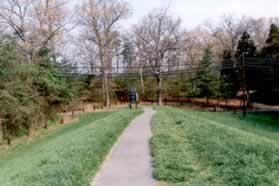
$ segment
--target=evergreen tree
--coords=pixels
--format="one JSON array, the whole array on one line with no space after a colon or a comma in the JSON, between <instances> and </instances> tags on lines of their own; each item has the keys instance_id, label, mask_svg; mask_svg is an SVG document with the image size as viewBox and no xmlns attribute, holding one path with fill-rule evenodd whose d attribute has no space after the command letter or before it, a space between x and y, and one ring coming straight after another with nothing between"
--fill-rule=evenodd
<instances>
[{"instance_id":1,"label":"evergreen tree","mask_svg":"<svg viewBox=\"0 0 279 186\"><path fill-rule=\"evenodd\" d=\"M197 95L200 97L206 97L207 101L207 105L209 103L209 99L217 96L219 82L218 81L218 77L217 72L213 69L211 68L212 62L212 53L210 49L208 48L207 47L204 51L203 59L202 60L199 67L199 70L196 75L197 87L197 91L198 89Z\"/></svg>"},{"instance_id":2,"label":"evergreen tree","mask_svg":"<svg viewBox=\"0 0 279 186\"><path fill-rule=\"evenodd\" d=\"M238 58L244 53L245 53L245 57L248 58L252 58L256 56L256 48L254 42L251 38L249 33L245 31L242 36L240 40L239 41L237 49L235 56L237 58Z\"/></svg>"},{"instance_id":3,"label":"evergreen tree","mask_svg":"<svg viewBox=\"0 0 279 186\"><path fill-rule=\"evenodd\" d=\"M38 124L42 119L40 114L45 114L45 128L47 128L47 123L50 118L50 113L57 113L57 109L61 106L69 103L73 99L74 95L80 93L83 88L66 81L66 78L59 76L61 73L61 68L57 68L57 64L53 61L51 59L48 54L48 50L44 48L36 55L37 63L34 64L26 63L27 59L19 52L14 41L10 38L1 38L0 41L0 118L0 144L3 139L7 139L9 145L13 137L20 133L30 135L33 129L37 128ZM72 90L77 89L76 92Z\"/></svg>"},{"instance_id":4,"label":"evergreen tree","mask_svg":"<svg viewBox=\"0 0 279 186\"><path fill-rule=\"evenodd\" d=\"M268 38L266 42L266 46L263 48L262 55L265 57L277 59L279 59L279 29L277 25L273 24L272 23L270 30L270 32Z\"/></svg>"},{"instance_id":5,"label":"evergreen tree","mask_svg":"<svg viewBox=\"0 0 279 186\"><path fill-rule=\"evenodd\" d=\"M55 111L56 108L64 104L68 104L73 97L73 92L70 88L70 86L66 83L66 79L58 75L60 71L57 66L49 57L48 53L48 49L43 48L38 52L39 62L32 74L33 80L33 86L37 91L41 99L41 106L43 109L45 119L44 128L48 129L48 123L50 116L51 112Z\"/></svg>"},{"instance_id":6,"label":"evergreen tree","mask_svg":"<svg viewBox=\"0 0 279 186\"><path fill-rule=\"evenodd\" d=\"M121 53L121 54L123 58L123 63L128 66L130 66L132 64L134 57L134 51L135 49L133 43L130 39L126 38L124 38L123 43L124 41L123 45L123 49Z\"/></svg>"},{"instance_id":7,"label":"evergreen tree","mask_svg":"<svg viewBox=\"0 0 279 186\"><path fill-rule=\"evenodd\" d=\"M36 97L32 88L32 82L30 78L30 74L28 73L32 65L22 63L24 60L23 56L20 55L16 48L16 46L12 40L6 38L1 40L0 45L0 106L1 104L0 111L1 122L0 133L0 138L5 137L10 145L13 136L21 129L28 129L32 121L31 113L34 112L36 103ZM26 132L25 130L22 132Z\"/></svg>"}]
</instances>

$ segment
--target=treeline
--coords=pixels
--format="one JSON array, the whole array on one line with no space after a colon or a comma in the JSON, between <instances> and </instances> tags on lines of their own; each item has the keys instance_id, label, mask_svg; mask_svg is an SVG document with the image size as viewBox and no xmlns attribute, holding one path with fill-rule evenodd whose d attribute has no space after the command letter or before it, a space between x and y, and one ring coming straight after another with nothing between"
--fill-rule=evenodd
<instances>
[{"instance_id":1,"label":"treeline","mask_svg":"<svg viewBox=\"0 0 279 186\"><path fill-rule=\"evenodd\" d=\"M268 97L274 97L277 90L275 76L271 77L272 81L268 82L262 81L257 85L253 79L257 78L264 79L268 78L265 71L255 58L276 60L277 56L276 41L276 30L279 22L277 18L262 18L256 19L248 17L238 17L230 15L225 15L217 22L209 22L191 30L182 29L180 18L173 15L166 9L156 9L144 17L126 33L121 32L117 27L120 21L128 16L130 11L126 3L122 1L90 1L85 1L78 9L78 16L81 22L80 26L81 30L79 38L83 42L78 42L77 57L78 64L82 63L86 70L97 77L101 78L99 90L103 95L102 99L106 106L110 105L112 95L115 93L115 89L120 81L115 81L114 75L123 80L118 91L127 91L128 87L137 87L142 100L155 100L159 106L166 99L175 99L179 97L189 98L194 97L227 99L241 97L244 81L247 89L245 93L248 102L254 97L266 103ZM245 68L246 76L243 81L241 64L243 59L247 60L253 58L254 64L261 73L247 66ZM252 87L253 82L258 87ZM109 19L104 15L110 15Z\"/></svg>"},{"instance_id":2,"label":"treeline","mask_svg":"<svg viewBox=\"0 0 279 186\"><path fill-rule=\"evenodd\" d=\"M35 55L32 63L28 63L24 55L18 50L14 39L7 37L2 37L0 40L0 109L0 143L2 143L5 138L10 145L13 137L23 135L31 135L32 131L41 128L47 129L48 125L51 120L57 121L61 121L62 118L59 118L59 113L69 110L72 103L78 103L82 96L86 94L86 83L82 79L76 78L70 78L63 76L64 71L64 65L54 61L53 57L51 57L49 49L45 48L41 48Z\"/></svg>"},{"instance_id":3,"label":"treeline","mask_svg":"<svg viewBox=\"0 0 279 186\"><path fill-rule=\"evenodd\" d=\"M274 102L274 97L278 97L278 77L279 39L278 18L254 18L225 15L217 22L212 21L190 30L182 28L181 19L173 15L166 9L156 9L145 16L127 31L120 30L120 23L131 16L131 9L128 2L120 0L83 0L74 7L68 5L70 1L60 0L1 0L0 5L0 100L1 141L6 138L9 144L15 135L30 134L35 128L42 127L47 128L49 120L56 117L59 112L69 110L80 102L97 102L104 107L109 108L113 102L123 102L127 101L128 88L136 87L142 101L154 101L160 106L164 100L176 100L194 98L219 99L217 100L239 97L245 88L248 101Z\"/></svg>"},{"instance_id":4,"label":"treeline","mask_svg":"<svg viewBox=\"0 0 279 186\"><path fill-rule=\"evenodd\" d=\"M78 77L69 77L65 74L69 69L67 59L64 54L65 48L65 39L71 23L69 20L68 10L66 1L60 0L12 0L14 1L6 0L0 2L0 145L5 139L9 145L15 136L31 135L34 130L41 128L47 129L49 124L52 120L57 122L61 120L59 113L66 111L72 110L78 105L81 100L86 100L89 92L89 86L88 79Z\"/></svg>"},{"instance_id":5,"label":"treeline","mask_svg":"<svg viewBox=\"0 0 279 186\"><path fill-rule=\"evenodd\" d=\"M235 96L238 91L243 88L243 78L245 78L245 86L247 93L247 101L257 101L265 103L274 104L278 104L279 102L278 96L279 80L278 76L279 68L279 59L279 44L279 28L276 24L271 24L269 33L267 38L262 48L258 48L248 32L244 31L238 43L237 49L235 53L231 53L228 51L224 51L224 56L223 67L227 66L230 64L234 64L236 68L230 69L226 69L222 70L222 74L225 79L225 81L231 83L231 89L233 94L230 96ZM242 77L243 74L243 70L245 70L245 77Z\"/></svg>"}]
</instances>

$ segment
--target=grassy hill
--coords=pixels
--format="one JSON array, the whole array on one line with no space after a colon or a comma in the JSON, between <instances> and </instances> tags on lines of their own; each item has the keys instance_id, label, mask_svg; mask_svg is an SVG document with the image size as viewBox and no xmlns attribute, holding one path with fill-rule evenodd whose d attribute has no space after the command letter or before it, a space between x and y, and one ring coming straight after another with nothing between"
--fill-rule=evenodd
<instances>
[{"instance_id":1,"label":"grassy hill","mask_svg":"<svg viewBox=\"0 0 279 186\"><path fill-rule=\"evenodd\" d=\"M0 185L7 186L30 186L34 185L47 186L63 185L68 186L89 185L91 179L94 175L110 149L124 129L134 117L141 113L141 111L131 111L127 109L124 109L109 113L94 113L82 115L79 121L61 128L47 136L31 142L27 144L18 145L13 149L0 154Z\"/></svg>"},{"instance_id":2,"label":"grassy hill","mask_svg":"<svg viewBox=\"0 0 279 186\"><path fill-rule=\"evenodd\" d=\"M152 126L154 135L152 139L152 146L155 168L154 174L157 179L169 185L277 185L279 182L279 132L278 115L269 113L260 115L250 114L247 118L243 118L239 115L235 115L230 113L212 113L187 111L171 108L164 107L158 109L158 113L153 119Z\"/></svg>"}]
</instances>

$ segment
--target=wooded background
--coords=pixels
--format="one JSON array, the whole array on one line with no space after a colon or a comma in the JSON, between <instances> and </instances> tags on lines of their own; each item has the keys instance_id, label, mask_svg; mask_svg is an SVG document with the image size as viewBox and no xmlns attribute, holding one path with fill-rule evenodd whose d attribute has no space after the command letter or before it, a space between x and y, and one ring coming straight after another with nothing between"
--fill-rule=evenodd
<instances>
[{"instance_id":1,"label":"wooded background","mask_svg":"<svg viewBox=\"0 0 279 186\"><path fill-rule=\"evenodd\" d=\"M47 129L50 120L59 120L59 113L77 109L80 104L90 102L108 108L113 104L127 102L129 88L136 87L139 93L141 101L156 102L159 106L164 102L183 102L194 100L193 98L205 98L208 105L213 98L219 102L235 98L241 98L245 95L247 103L256 102L275 104L279 102L278 72L279 68L279 18L261 18L239 17L231 15L225 15L216 23L207 23L190 30L181 26L181 20L173 15L166 9L157 9L151 12L143 18L128 31L123 31L120 24L122 20L129 18L132 12L128 2L117 0L84 0L73 9L68 5L69 1L61 0L1 0L0 6L0 144L5 138L10 144L13 137L23 135L29 135L35 130L42 127Z\"/></svg>"}]
</instances>

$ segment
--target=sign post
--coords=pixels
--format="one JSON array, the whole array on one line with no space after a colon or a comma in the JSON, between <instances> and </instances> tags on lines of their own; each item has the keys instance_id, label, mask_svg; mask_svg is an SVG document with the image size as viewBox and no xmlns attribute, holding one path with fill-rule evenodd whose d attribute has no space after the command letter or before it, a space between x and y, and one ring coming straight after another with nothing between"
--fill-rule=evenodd
<instances>
[{"instance_id":1,"label":"sign post","mask_svg":"<svg viewBox=\"0 0 279 186\"><path fill-rule=\"evenodd\" d=\"M133 88L129 90L128 94L129 104L129 108L131 109L133 108L133 104L135 104L135 107L137 110L138 106L138 100L139 102L138 98L138 94L136 90L136 88Z\"/></svg>"}]
</instances>

